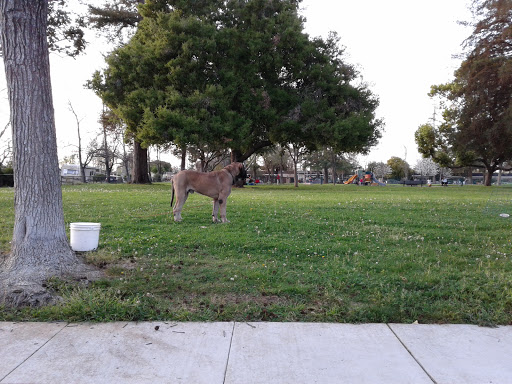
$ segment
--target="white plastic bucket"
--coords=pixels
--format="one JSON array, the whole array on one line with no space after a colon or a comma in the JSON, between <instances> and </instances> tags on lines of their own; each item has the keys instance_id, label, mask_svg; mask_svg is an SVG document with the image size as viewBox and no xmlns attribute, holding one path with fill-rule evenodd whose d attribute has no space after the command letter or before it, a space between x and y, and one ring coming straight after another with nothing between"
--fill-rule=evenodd
<instances>
[{"instance_id":1,"label":"white plastic bucket","mask_svg":"<svg viewBox=\"0 0 512 384\"><path fill-rule=\"evenodd\" d=\"M75 223L70 223L70 242L71 248L75 251L81 252L90 251L97 249L99 241L99 234L101 226L100 223L79 222Z\"/></svg>"}]
</instances>

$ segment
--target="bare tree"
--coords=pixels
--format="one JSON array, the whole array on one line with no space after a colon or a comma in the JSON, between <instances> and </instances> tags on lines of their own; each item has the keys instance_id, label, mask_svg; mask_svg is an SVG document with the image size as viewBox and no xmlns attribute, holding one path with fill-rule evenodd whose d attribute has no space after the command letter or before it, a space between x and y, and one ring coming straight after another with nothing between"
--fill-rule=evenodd
<instances>
[{"instance_id":1,"label":"bare tree","mask_svg":"<svg viewBox=\"0 0 512 384\"><path fill-rule=\"evenodd\" d=\"M121 120L110 110L105 105L101 114L99 121L102 127L102 145L98 148L97 155L105 168L107 182L110 182L111 173L118 157L120 157L118 153L122 138L124 128Z\"/></svg>"},{"instance_id":2,"label":"bare tree","mask_svg":"<svg viewBox=\"0 0 512 384\"><path fill-rule=\"evenodd\" d=\"M75 255L68 244L65 230L57 151L55 124L51 86L48 45L46 37L48 6L47 0L24 0L12 1L0 0L0 39L3 52L13 133L15 204L14 228L10 254L0 258L0 302L9 305L37 305L52 301L53 297L43 286L43 282L50 277L83 276L88 269Z\"/></svg>"},{"instance_id":3,"label":"bare tree","mask_svg":"<svg viewBox=\"0 0 512 384\"><path fill-rule=\"evenodd\" d=\"M3 137L3 136L7 130L10 125L10 123L9 121L0 133L0 138Z\"/></svg>"},{"instance_id":4,"label":"bare tree","mask_svg":"<svg viewBox=\"0 0 512 384\"><path fill-rule=\"evenodd\" d=\"M86 180L85 169L88 164L84 163L82 160L82 150L81 139L80 124L82 120L78 118L78 116L73 107L71 101L68 100L68 107L69 109L72 113L74 115L77 127L78 141L78 155L80 171L81 178L83 183L86 183Z\"/></svg>"},{"instance_id":5,"label":"bare tree","mask_svg":"<svg viewBox=\"0 0 512 384\"><path fill-rule=\"evenodd\" d=\"M6 165L5 164L8 159L12 159L12 141L8 140L5 146L5 147L0 148L0 168L1 168ZM8 122L4 128L0 132L0 140L10 126L10 122Z\"/></svg>"},{"instance_id":6,"label":"bare tree","mask_svg":"<svg viewBox=\"0 0 512 384\"><path fill-rule=\"evenodd\" d=\"M11 163L12 155L12 142L8 141L6 145L1 149L0 150L0 169Z\"/></svg>"},{"instance_id":7,"label":"bare tree","mask_svg":"<svg viewBox=\"0 0 512 384\"><path fill-rule=\"evenodd\" d=\"M228 150L211 150L207 144L201 147L197 146L189 146L188 151L189 162L194 163L197 161L200 162L200 172L206 172L214 170L218 165L230 158L230 154Z\"/></svg>"},{"instance_id":8,"label":"bare tree","mask_svg":"<svg viewBox=\"0 0 512 384\"><path fill-rule=\"evenodd\" d=\"M436 163L434 162L432 158L423 158L419 160L418 160L414 168L418 172L423 176L430 176L435 177L440 171L440 166Z\"/></svg>"},{"instance_id":9,"label":"bare tree","mask_svg":"<svg viewBox=\"0 0 512 384\"><path fill-rule=\"evenodd\" d=\"M373 172L375 176L377 179L381 179L385 177L386 175L390 175L392 172L392 168L387 164L383 162L372 162L367 165L367 167L368 171Z\"/></svg>"}]
</instances>

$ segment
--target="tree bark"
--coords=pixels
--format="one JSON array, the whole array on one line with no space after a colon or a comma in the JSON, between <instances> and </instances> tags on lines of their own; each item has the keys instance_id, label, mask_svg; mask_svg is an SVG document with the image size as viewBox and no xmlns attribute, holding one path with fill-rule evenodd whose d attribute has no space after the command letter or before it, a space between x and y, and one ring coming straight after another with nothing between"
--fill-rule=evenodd
<instances>
[{"instance_id":1,"label":"tree bark","mask_svg":"<svg viewBox=\"0 0 512 384\"><path fill-rule=\"evenodd\" d=\"M337 176L336 169L336 156L333 149L331 156L332 172L333 185L336 185L336 180Z\"/></svg>"},{"instance_id":2,"label":"tree bark","mask_svg":"<svg viewBox=\"0 0 512 384\"><path fill-rule=\"evenodd\" d=\"M150 184L151 182L149 178L148 169L148 162L147 158L148 156L147 149L141 147L141 144L134 139L133 160L132 179L132 183L137 184Z\"/></svg>"},{"instance_id":3,"label":"tree bark","mask_svg":"<svg viewBox=\"0 0 512 384\"><path fill-rule=\"evenodd\" d=\"M487 169L485 173L484 181L484 185L487 186L491 186L492 184L492 178L494 171L494 170Z\"/></svg>"},{"instance_id":4,"label":"tree bark","mask_svg":"<svg viewBox=\"0 0 512 384\"><path fill-rule=\"evenodd\" d=\"M49 303L54 297L41 285L45 280L53 276L63 277L69 274L81 273L86 270L69 246L65 230L57 151L54 114L51 87L48 48L46 37L47 9L47 0L26 0L12 1L0 0L0 33L10 106L10 115L13 132L15 199L14 205L15 213L11 253L0 260L0 302L9 305L35 305Z\"/></svg>"},{"instance_id":5,"label":"tree bark","mask_svg":"<svg viewBox=\"0 0 512 384\"><path fill-rule=\"evenodd\" d=\"M181 150L181 159L180 170L185 170L186 166L186 162L187 150L186 146L183 146Z\"/></svg>"},{"instance_id":6,"label":"tree bark","mask_svg":"<svg viewBox=\"0 0 512 384\"><path fill-rule=\"evenodd\" d=\"M297 163L294 158L293 161L293 186L296 188L300 187L299 186L299 181L297 169Z\"/></svg>"},{"instance_id":7,"label":"tree bark","mask_svg":"<svg viewBox=\"0 0 512 384\"><path fill-rule=\"evenodd\" d=\"M473 184L473 171L472 167L468 167L467 170L467 179L466 184L471 185Z\"/></svg>"}]
</instances>

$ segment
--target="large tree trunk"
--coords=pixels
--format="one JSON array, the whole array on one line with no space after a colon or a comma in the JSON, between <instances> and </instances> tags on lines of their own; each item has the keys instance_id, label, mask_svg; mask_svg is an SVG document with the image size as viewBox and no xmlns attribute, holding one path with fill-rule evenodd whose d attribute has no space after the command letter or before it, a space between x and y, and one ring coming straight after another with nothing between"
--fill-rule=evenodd
<instances>
[{"instance_id":1,"label":"large tree trunk","mask_svg":"<svg viewBox=\"0 0 512 384\"><path fill-rule=\"evenodd\" d=\"M42 283L50 277L86 272L83 266L72 251L68 243L65 230L57 153L56 136L50 78L48 47L46 39L47 0L28 0L10 1L0 0L0 28L13 134L15 193L15 214L11 253L1 259L0 280L0 301L9 305L34 305L48 303L53 297L43 288Z\"/></svg>"},{"instance_id":2,"label":"large tree trunk","mask_svg":"<svg viewBox=\"0 0 512 384\"><path fill-rule=\"evenodd\" d=\"M332 173L333 185L336 185L337 174L336 169L336 156L333 150L332 152L331 159L332 169Z\"/></svg>"},{"instance_id":3,"label":"large tree trunk","mask_svg":"<svg viewBox=\"0 0 512 384\"><path fill-rule=\"evenodd\" d=\"M484 180L484 185L487 186L491 186L492 182L492 178L494 170L487 169L485 173Z\"/></svg>"},{"instance_id":4,"label":"large tree trunk","mask_svg":"<svg viewBox=\"0 0 512 384\"><path fill-rule=\"evenodd\" d=\"M297 160L296 162L294 158L293 160L294 168L294 187L298 187L298 177L297 164Z\"/></svg>"},{"instance_id":5,"label":"large tree trunk","mask_svg":"<svg viewBox=\"0 0 512 384\"><path fill-rule=\"evenodd\" d=\"M467 170L467 177L466 184L471 185L473 184L473 171L472 167L468 167Z\"/></svg>"},{"instance_id":6,"label":"large tree trunk","mask_svg":"<svg viewBox=\"0 0 512 384\"><path fill-rule=\"evenodd\" d=\"M186 162L187 150L186 146L183 146L181 150L181 159L180 170L185 170L186 168Z\"/></svg>"},{"instance_id":7,"label":"large tree trunk","mask_svg":"<svg viewBox=\"0 0 512 384\"><path fill-rule=\"evenodd\" d=\"M141 144L135 140L134 143L133 156L132 183L137 184L150 184L151 182L149 177L148 168L148 162L147 158L148 156L147 149L141 147Z\"/></svg>"}]
</instances>

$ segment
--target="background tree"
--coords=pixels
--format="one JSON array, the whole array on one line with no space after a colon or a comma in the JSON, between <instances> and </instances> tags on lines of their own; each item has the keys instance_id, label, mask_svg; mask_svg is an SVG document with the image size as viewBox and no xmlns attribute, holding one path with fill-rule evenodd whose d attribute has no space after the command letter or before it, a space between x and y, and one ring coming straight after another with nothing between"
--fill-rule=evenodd
<instances>
[{"instance_id":1,"label":"background tree","mask_svg":"<svg viewBox=\"0 0 512 384\"><path fill-rule=\"evenodd\" d=\"M493 174L496 170L509 169L503 164L512 158L512 147L508 144L512 139L512 22L512 5L511 1L493 0L479 0L474 2L474 15L477 20L473 24L473 33L466 41L466 47L470 49L451 83L433 86L430 95L439 97L443 102L443 122L439 128L421 126L416 133L416 140L419 146L419 151L425 156L431 156L441 165L453 167L472 166L486 168L485 184L490 186Z\"/></svg>"},{"instance_id":2,"label":"background tree","mask_svg":"<svg viewBox=\"0 0 512 384\"><path fill-rule=\"evenodd\" d=\"M86 159L83 159L82 154L82 142L80 128L80 124L82 119L79 118L72 105L71 101L68 101L68 107L72 114L74 115L77 127L77 131L78 141L77 151L79 163L81 179L83 183L86 183L85 169L92 159L92 157L86 155Z\"/></svg>"},{"instance_id":3,"label":"background tree","mask_svg":"<svg viewBox=\"0 0 512 384\"><path fill-rule=\"evenodd\" d=\"M322 183L328 183L329 177L329 168L332 167L332 154L330 150L326 148L323 148L312 152L305 157L304 165L309 168L321 171L323 175L322 179Z\"/></svg>"},{"instance_id":4,"label":"background tree","mask_svg":"<svg viewBox=\"0 0 512 384\"><path fill-rule=\"evenodd\" d=\"M5 144L0 147L0 170L7 165L12 163L12 141L8 140ZM3 137L7 130L10 126L10 123L7 123L4 128L0 131L0 139Z\"/></svg>"},{"instance_id":5,"label":"background tree","mask_svg":"<svg viewBox=\"0 0 512 384\"><path fill-rule=\"evenodd\" d=\"M286 147L287 150L293 163L294 185L294 187L298 187L298 165L303 159L305 155L309 152L306 147L295 144L288 144Z\"/></svg>"},{"instance_id":6,"label":"background tree","mask_svg":"<svg viewBox=\"0 0 512 384\"><path fill-rule=\"evenodd\" d=\"M387 162L387 163L391 169L391 178L398 180L401 180L407 177L408 173L409 175L411 171L409 164L404 160L398 157L391 157Z\"/></svg>"},{"instance_id":7,"label":"background tree","mask_svg":"<svg viewBox=\"0 0 512 384\"><path fill-rule=\"evenodd\" d=\"M121 120L108 108L104 106L103 110L100 115L99 122L101 126L101 146L97 149L96 157L100 159L100 163L105 167L106 177L107 182L111 182L111 174L117 159L121 157L120 153L120 148L123 143L123 135L124 127Z\"/></svg>"},{"instance_id":8,"label":"background tree","mask_svg":"<svg viewBox=\"0 0 512 384\"><path fill-rule=\"evenodd\" d=\"M209 172L214 170L220 164L225 162L230 159L230 153L225 149L212 149L209 145L205 144L204 146L200 147L196 145L192 146L188 148L188 158L189 162L196 165L196 169L202 172Z\"/></svg>"},{"instance_id":9,"label":"background tree","mask_svg":"<svg viewBox=\"0 0 512 384\"><path fill-rule=\"evenodd\" d=\"M430 158L425 158L418 160L414 168L420 175L425 176L429 176L435 178L436 175L439 174L440 170L440 166Z\"/></svg>"},{"instance_id":10,"label":"background tree","mask_svg":"<svg viewBox=\"0 0 512 384\"><path fill-rule=\"evenodd\" d=\"M392 173L392 168L388 164L381 162L372 162L367 165L367 170L375 175L376 178L381 179Z\"/></svg>"},{"instance_id":11,"label":"background tree","mask_svg":"<svg viewBox=\"0 0 512 384\"><path fill-rule=\"evenodd\" d=\"M247 170L250 175L250 177L255 181L258 177L259 179L259 172L261 167L259 163L257 162L260 160L260 156L258 154L254 154L251 156L244 162Z\"/></svg>"},{"instance_id":12,"label":"background tree","mask_svg":"<svg viewBox=\"0 0 512 384\"><path fill-rule=\"evenodd\" d=\"M144 0L115 0L111 1L106 1L100 5L88 5L88 12L89 14L87 20L88 25L107 37L109 41L116 43L125 41L135 29L142 18L138 10L138 5L144 3Z\"/></svg>"},{"instance_id":13,"label":"background tree","mask_svg":"<svg viewBox=\"0 0 512 384\"><path fill-rule=\"evenodd\" d=\"M138 10L139 5L144 3L144 0L114 0L110 1L105 1L103 5L95 6L89 5L89 10L88 25L96 29L106 36L112 42L123 43L133 34L135 29L142 18ZM148 159L147 146L143 146L133 133L133 129L127 126L127 133L124 138L133 138L133 150L130 157L132 161L131 173L128 173L128 178L130 182L139 183L150 183L150 178L148 170ZM149 8L152 10L167 8L166 1L153 0ZM125 168L127 171L130 167L125 163ZM127 160L127 155L123 157ZM126 154L126 148L124 150Z\"/></svg>"},{"instance_id":14,"label":"background tree","mask_svg":"<svg viewBox=\"0 0 512 384\"><path fill-rule=\"evenodd\" d=\"M3 52L13 136L15 192L15 208L14 229L10 254L2 257L0 263L0 302L13 305L46 303L53 298L42 285L49 277L82 274L86 269L72 251L68 243L65 230L57 152L55 126L50 78L48 45L46 35L47 30L48 2L44 0L21 0L17 1L0 1L0 38Z\"/></svg>"},{"instance_id":15,"label":"background tree","mask_svg":"<svg viewBox=\"0 0 512 384\"><path fill-rule=\"evenodd\" d=\"M354 175L356 171L356 170L361 168L360 164L359 164L355 154L343 154L345 155L340 156L340 160L338 164L337 163L337 168L338 172L341 172L341 179L344 180L346 174L347 175Z\"/></svg>"},{"instance_id":16,"label":"background tree","mask_svg":"<svg viewBox=\"0 0 512 384\"><path fill-rule=\"evenodd\" d=\"M210 11L202 19L195 16L203 8L177 4L166 13L149 11L150 2L139 8L143 16L136 33L128 44L117 50L107 59L109 66L103 73L97 73L91 83L99 94L127 124L132 133L145 145L173 142L182 150L191 145L202 146L206 143L215 147L231 148L232 160L242 161L263 148L277 143L288 144L290 140L297 140L293 145L315 148L328 140L330 145L357 150L362 150L375 143L380 135L379 128L381 123L373 117L378 102L363 85L351 85L357 76L353 68L344 62L338 38L333 34L326 42L321 39L310 40L304 32L296 1L272 1L251 0L240 2L220 2L214 6L208 4Z\"/></svg>"}]
</instances>

